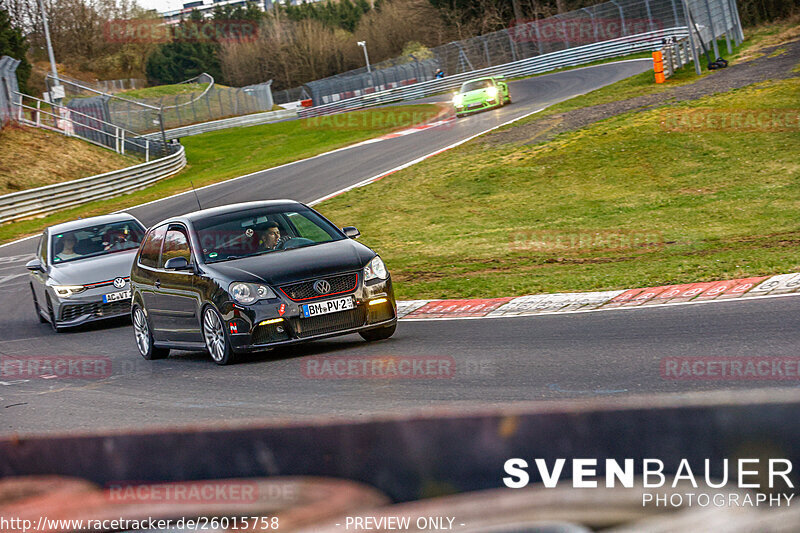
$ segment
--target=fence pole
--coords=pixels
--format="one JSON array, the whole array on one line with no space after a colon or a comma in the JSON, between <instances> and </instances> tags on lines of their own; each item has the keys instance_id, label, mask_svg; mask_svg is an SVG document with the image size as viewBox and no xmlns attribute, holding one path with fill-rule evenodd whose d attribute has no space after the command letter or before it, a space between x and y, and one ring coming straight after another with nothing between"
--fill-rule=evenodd
<instances>
[{"instance_id":1,"label":"fence pole","mask_svg":"<svg viewBox=\"0 0 800 533\"><path fill-rule=\"evenodd\" d=\"M709 28L711 33L712 44L715 56L714 59L721 56L720 55L717 43L717 35L714 28L713 17L710 7L709 0L704 0L708 17L709 24ZM699 37L702 39L702 36Z\"/></svg>"},{"instance_id":2,"label":"fence pole","mask_svg":"<svg viewBox=\"0 0 800 533\"><path fill-rule=\"evenodd\" d=\"M722 10L723 21L724 25L724 32L728 54L732 54L732 49L730 37L731 29L733 25L732 21L729 25L728 18L728 13L729 5L726 6L727 2L726 0L717 0L720 1L720 6Z\"/></svg>"},{"instance_id":3,"label":"fence pole","mask_svg":"<svg viewBox=\"0 0 800 533\"><path fill-rule=\"evenodd\" d=\"M676 0L670 0L673 12L674 21L674 25L675 27L679 27L681 25L679 21L679 18L677 9Z\"/></svg>"},{"instance_id":4,"label":"fence pole","mask_svg":"<svg viewBox=\"0 0 800 533\"><path fill-rule=\"evenodd\" d=\"M621 21L622 28L622 32L623 36L627 36L627 30L626 28L624 12L620 5L615 1L617 0L611 0L611 3L616 6L619 12Z\"/></svg>"},{"instance_id":5,"label":"fence pole","mask_svg":"<svg viewBox=\"0 0 800 533\"><path fill-rule=\"evenodd\" d=\"M739 38L739 44L741 44L745 38L744 35L740 18L738 10L738 5L736 4L736 0L730 0L731 10L735 17Z\"/></svg>"},{"instance_id":6,"label":"fence pole","mask_svg":"<svg viewBox=\"0 0 800 533\"><path fill-rule=\"evenodd\" d=\"M689 36L689 43L693 61L694 61L696 74L699 76L701 75L701 67L697 51L697 46L694 41L694 28L690 11L689 10L687 0L682 0L687 26L689 30L688 34ZM699 34L697 38L701 38Z\"/></svg>"},{"instance_id":7,"label":"fence pole","mask_svg":"<svg viewBox=\"0 0 800 533\"><path fill-rule=\"evenodd\" d=\"M653 21L651 9L649 0L644 0L648 19L648 29L649 31L653 31Z\"/></svg>"},{"instance_id":8,"label":"fence pole","mask_svg":"<svg viewBox=\"0 0 800 533\"><path fill-rule=\"evenodd\" d=\"M36 124L37 128L38 127L40 126L40 115L41 105L40 107L41 102L37 100L36 104L37 104ZM22 109L20 105L20 110Z\"/></svg>"}]
</instances>

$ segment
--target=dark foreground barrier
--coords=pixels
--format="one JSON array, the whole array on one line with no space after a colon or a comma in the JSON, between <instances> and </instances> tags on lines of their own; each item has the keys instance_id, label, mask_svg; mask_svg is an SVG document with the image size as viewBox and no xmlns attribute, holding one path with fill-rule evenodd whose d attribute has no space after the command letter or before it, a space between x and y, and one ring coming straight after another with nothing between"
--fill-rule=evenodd
<instances>
[{"instance_id":1,"label":"dark foreground barrier","mask_svg":"<svg viewBox=\"0 0 800 533\"><path fill-rule=\"evenodd\" d=\"M55 474L80 477L105 485L123 480L166 481L308 475L350 479L363 482L400 501L503 486L505 460L516 457L527 459L532 483L540 482L533 459L545 459L550 469L558 457L567 459L561 478L571 477L570 458L597 458L597 476L603 476L605 459L634 459L639 476L644 457L663 460L665 474L674 474L682 458L687 460L698 479L702 479L705 459L710 459L711 476L722 478L723 459L754 458L762 460L761 472L768 458L781 458L800 465L800 389L773 389L746 392L702 393L637 398L593 400L584 403L560 402L491 407L469 410L440 409L416 416L344 422L223 424L154 431L135 431L96 435L8 437L0 441L0 476ZM798 487L798 473L789 474Z\"/></svg>"}]
</instances>

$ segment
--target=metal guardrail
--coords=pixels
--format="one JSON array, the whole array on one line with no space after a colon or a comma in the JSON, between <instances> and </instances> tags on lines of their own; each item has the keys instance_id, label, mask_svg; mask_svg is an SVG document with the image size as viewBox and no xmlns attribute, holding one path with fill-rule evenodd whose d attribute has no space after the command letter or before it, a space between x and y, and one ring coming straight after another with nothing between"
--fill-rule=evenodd
<instances>
[{"instance_id":1,"label":"metal guardrail","mask_svg":"<svg viewBox=\"0 0 800 533\"><path fill-rule=\"evenodd\" d=\"M374 93L362 95L333 103L300 110L299 114L300 118L337 113L343 111L420 98L455 89L467 80L485 76L521 77L541 73L560 68L579 65L638 52L661 49L663 45L663 40L669 38L681 39L688 36L688 27L674 27L563 50L517 61L407 86Z\"/></svg>"},{"instance_id":2,"label":"metal guardrail","mask_svg":"<svg viewBox=\"0 0 800 533\"><path fill-rule=\"evenodd\" d=\"M175 174L186 166L185 149L181 146L176 152L165 157L130 167L98 175L0 196L0 223L16 220L27 217L39 216L64 208L118 195L140 189L150 184Z\"/></svg>"},{"instance_id":3,"label":"metal guardrail","mask_svg":"<svg viewBox=\"0 0 800 533\"><path fill-rule=\"evenodd\" d=\"M280 110L239 116L170 129L165 131L166 138L169 140L235 127L243 127L270 123L295 118L298 116L298 111L293 109L291 110ZM157 139L161 137L161 132L149 134L144 136L144 138Z\"/></svg>"}]
</instances>

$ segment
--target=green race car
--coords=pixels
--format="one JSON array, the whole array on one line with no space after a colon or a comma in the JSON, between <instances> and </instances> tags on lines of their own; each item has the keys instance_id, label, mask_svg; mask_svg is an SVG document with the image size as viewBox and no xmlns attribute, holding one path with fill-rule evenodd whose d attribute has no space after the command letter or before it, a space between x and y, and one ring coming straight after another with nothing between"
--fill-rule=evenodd
<instances>
[{"instance_id":1,"label":"green race car","mask_svg":"<svg viewBox=\"0 0 800 533\"><path fill-rule=\"evenodd\" d=\"M467 81L461 87L458 93L454 96L453 101L457 117L465 116L470 113L492 108L499 107L511 103L511 99L508 87L504 77L498 76L492 77L483 77Z\"/></svg>"}]
</instances>

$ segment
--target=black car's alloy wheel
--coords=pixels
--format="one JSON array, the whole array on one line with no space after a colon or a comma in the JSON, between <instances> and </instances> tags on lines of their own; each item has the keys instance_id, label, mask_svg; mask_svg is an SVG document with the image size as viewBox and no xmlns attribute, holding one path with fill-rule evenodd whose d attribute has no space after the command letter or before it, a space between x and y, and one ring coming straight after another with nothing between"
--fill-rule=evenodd
<instances>
[{"instance_id":1,"label":"black car's alloy wheel","mask_svg":"<svg viewBox=\"0 0 800 533\"><path fill-rule=\"evenodd\" d=\"M147 360L152 360L166 358L169 353L169 349L159 348L154 346L151 330L146 316L142 308L135 304L132 311L132 319L137 347L143 358Z\"/></svg>"},{"instance_id":2,"label":"black car's alloy wheel","mask_svg":"<svg viewBox=\"0 0 800 533\"><path fill-rule=\"evenodd\" d=\"M214 362L220 365L226 365L233 363L234 355L230 343L228 339L222 319L217 311L212 307L207 307L203 314L202 328L206 347Z\"/></svg>"},{"instance_id":3,"label":"black car's alloy wheel","mask_svg":"<svg viewBox=\"0 0 800 533\"><path fill-rule=\"evenodd\" d=\"M375 341L387 339L393 335L396 329L396 324L392 324L392 325L380 328L363 331L358 333L367 341Z\"/></svg>"}]
</instances>

